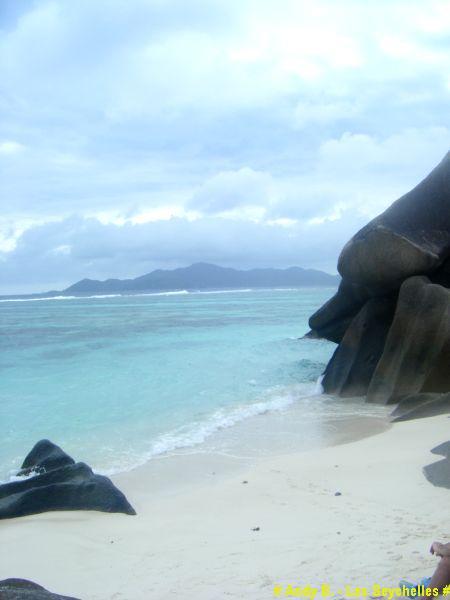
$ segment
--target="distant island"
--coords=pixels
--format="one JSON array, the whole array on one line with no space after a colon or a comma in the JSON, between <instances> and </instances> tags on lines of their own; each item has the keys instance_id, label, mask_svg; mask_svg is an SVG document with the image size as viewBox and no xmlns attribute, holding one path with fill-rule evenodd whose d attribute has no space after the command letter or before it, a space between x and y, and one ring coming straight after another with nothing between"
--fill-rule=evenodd
<instances>
[{"instance_id":1,"label":"distant island","mask_svg":"<svg viewBox=\"0 0 450 600\"><path fill-rule=\"evenodd\" d=\"M172 270L156 270L142 276L132 279L108 279L104 281L84 279L65 289L60 293L69 295L98 294L151 291L199 290L204 289L238 289L247 288L294 287L337 286L340 280L339 276L326 273L319 270L292 267L284 269L266 268L243 270L228 268L206 263L196 263L191 266Z\"/></svg>"},{"instance_id":2,"label":"distant island","mask_svg":"<svg viewBox=\"0 0 450 600\"><path fill-rule=\"evenodd\" d=\"M191 291L202 290L221 290L255 288L318 287L337 287L342 279L339 275L333 275L319 270L296 267L290 267L285 269L267 268L261 268L246 270L240 270L207 263L195 263L188 267L177 268L172 270L155 270L149 273L133 279L108 279L103 281L84 278L63 290L54 290L26 295L12 294L0 296L5 299L34 298L43 298L59 296L81 296L93 294L117 294L126 293L178 291L183 290Z\"/></svg>"}]
</instances>

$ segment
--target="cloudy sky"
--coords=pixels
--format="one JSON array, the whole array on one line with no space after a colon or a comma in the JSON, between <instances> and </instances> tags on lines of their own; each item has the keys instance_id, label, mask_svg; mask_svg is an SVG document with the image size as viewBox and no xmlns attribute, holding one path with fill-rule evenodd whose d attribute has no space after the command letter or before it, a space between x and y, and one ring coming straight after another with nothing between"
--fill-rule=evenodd
<instances>
[{"instance_id":1,"label":"cloudy sky","mask_svg":"<svg viewBox=\"0 0 450 600\"><path fill-rule=\"evenodd\" d=\"M314 0L0 0L0 294L61 288L83 277L99 278L137 276L158 267L171 268L201 261L239 267L299 265L333 271L340 248L357 229L424 177L450 148L450 0Z\"/></svg>"}]
</instances>

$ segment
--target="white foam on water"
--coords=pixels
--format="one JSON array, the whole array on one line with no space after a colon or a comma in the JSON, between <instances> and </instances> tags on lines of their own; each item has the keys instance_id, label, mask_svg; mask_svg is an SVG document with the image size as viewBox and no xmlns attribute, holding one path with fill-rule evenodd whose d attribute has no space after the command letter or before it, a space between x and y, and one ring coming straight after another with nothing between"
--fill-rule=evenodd
<instances>
[{"instance_id":1,"label":"white foam on water","mask_svg":"<svg viewBox=\"0 0 450 600\"><path fill-rule=\"evenodd\" d=\"M315 399L315 385L304 384L283 390L274 390L268 400L261 401L239 406L231 409L221 409L215 412L203 422L199 421L193 422L188 426L181 427L158 437L147 452L137 459L133 459L131 464L121 465L115 468L101 471L108 476L116 473L130 470L143 465L153 458L180 450L200 445L217 432L230 428L248 419L269 413L285 410L299 400L304 399Z\"/></svg>"},{"instance_id":2,"label":"white foam on water","mask_svg":"<svg viewBox=\"0 0 450 600\"><path fill-rule=\"evenodd\" d=\"M105 299L112 298L152 297L195 295L228 294L259 292L288 291L300 291L304 288L248 288L240 289L214 290L180 290L156 292L128 293L81 295L77 296L71 295L64 295L44 297L34 298L4 298L0 299L0 303L21 302L35 302L50 301L73 300Z\"/></svg>"},{"instance_id":3,"label":"white foam on water","mask_svg":"<svg viewBox=\"0 0 450 600\"><path fill-rule=\"evenodd\" d=\"M95 295L80 297L78 296L74 297L72 296L68 298L72 299L96 299L111 298L120 297L123 295L119 294L98 294L100 295Z\"/></svg>"},{"instance_id":4,"label":"white foam on water","mask_svg":"<svg viewBox=\"0 0 450 600\"><path fill-rule=\"evenodd\" d=\"M86 296L75 296L71 295L63 296L56 296L37 298L16 298L0 299L1 303L10 302L35 302L42 301L65 300L78 300L101 299L143 296L169 296L184 295L192 293L186 290L180 290L178 291L173 291L149 293L123 294L98 294Z\"/></svg>"},{"instance_id":5,"label":"white foam on water","mask_svg":"<svg viewBox=\"0 0 450 600\"><path fill-rule=\"evenodd\" d=\"M192 293L186 290L177 290L173 291L158 292L146 293L126 294L122 294L122 297L133 297L138 296L136 297L149 296L169 296L188 295Z\"/></svg>"},{"instance_id":6,"label":"white foam on water","mask_svg":"<svg viewBox=\"0 0 450 600\"><path fill-rule=\"evenodd\" d=\"M322 382L324 378L324 374L321 374L318 378L316 382L315 389L315 394L318 395L322 394L324 393L324 389L322 383Z\"/></svg>"},{"instance_id":7,"label":"white foam on water","mask_svg":"<svg viewBox=\"0 0 450 600\"><path fill-rule=\"evenodd\" d=\"M200 290L192 292L190 293L197 294L207 295L212 294L218 294L239 293L247 293L255 291L261 291L259 290L255 290L250 288L246 289L242 289L238 288L240 289L217 290Z\"/></svg>"},{"instance_id":8,"label":"white foam on water","mask_svg":"<svg viewBox=\"0 0 450 600\"><path fill-rule=\"evenodd\" d=\"M1 304L2 303L11 302L33 302L37 301L60 300L65 300L78 299L81 297L73 296L52 296L54 297L31 298L16 298L0 299Z\"/></svg>"},{"instance_id":9,"label":"white foam on water","mask_svg":"<svg viewBox=\"0 0 450 600\"><path fill-rule=\"evenodd\" d=\"M31 471L26 475L17 475L18 471L17 470L13 470L9 472L8 477L5 481L0 479L0 484L15 482L23 481L39 475L40 473L36 471Z\"/></svg>"},{"instance_id":10,"label":"white foam on water","mask_svg":"<svg viewBox=\"0 0 450 600\"><path fill-rule=\"evenodd\" d=\"M0 299L0 303L13 302L35 302L50 301L73 300L102 299L106 298L127 297L127 295L117 294L106 294L102 295L98 294L99 295L81 296L66 295L64 296L55 296L35 298L16 298ZM158 294L150 294L153 295L160 295Z\"/></svg>"}]
</instances>

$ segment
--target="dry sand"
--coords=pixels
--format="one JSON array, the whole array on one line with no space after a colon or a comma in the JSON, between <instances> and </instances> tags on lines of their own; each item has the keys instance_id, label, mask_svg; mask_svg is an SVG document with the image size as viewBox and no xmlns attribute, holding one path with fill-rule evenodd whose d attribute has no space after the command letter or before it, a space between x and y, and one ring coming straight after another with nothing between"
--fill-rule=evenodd
<instances>
[{"instance_id":1,"label":"dry sand","mask_svg":"<svg viewBox=\"0 0 450 600\"><path fill-rule=\"evenodd\" d=\"M265 459L256 463L236 465L229 459L212 455L183 456L157 461L152 465L113 478L115 482L126 494L139 513L136 517L85 512L50 513L0 522L0 577L27 577L56 592L90 600L162 600L173 598L208 600L234 598L244 600L274 598L274 584L316 585L329 583L334 594L345 585L370 587L375 583L393 586L403 577L415 579L431 573L437 561L427 553L433 539L450 540L450 526L447 522L450 491L431 486L421 472L423 466L440 458L429 453L432 447L450 438L450 421L446 415L396 425L371 437L332 447Z\"/></svg>"}]
</instances>

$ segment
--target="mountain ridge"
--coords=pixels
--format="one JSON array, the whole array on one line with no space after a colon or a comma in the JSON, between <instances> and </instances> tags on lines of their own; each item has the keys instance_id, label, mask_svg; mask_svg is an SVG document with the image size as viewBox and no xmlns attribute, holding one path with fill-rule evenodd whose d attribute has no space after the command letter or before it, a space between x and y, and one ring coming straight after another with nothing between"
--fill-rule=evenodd
<instances>
[{"instance_id":1,"label":"mountain ridge","mask_svg":"<svg viewBox=\"0 0 450 600\"><path fill-rule=\"evenodd\" d=\"M290 267L285 269L267 268L261 268L242 270L205 263L195 263L187 267L182 267L171 270L158 269L132 279L117 279L97 280L85 278L75 283L62 291L63 294L107 293L113 292L168 291L187 289L221 289L254 287L291 286L299 287L326 286L337 286L340 280L339 276L329 274L319 270L296 267Z\"/></svg>"}]
</instances>

